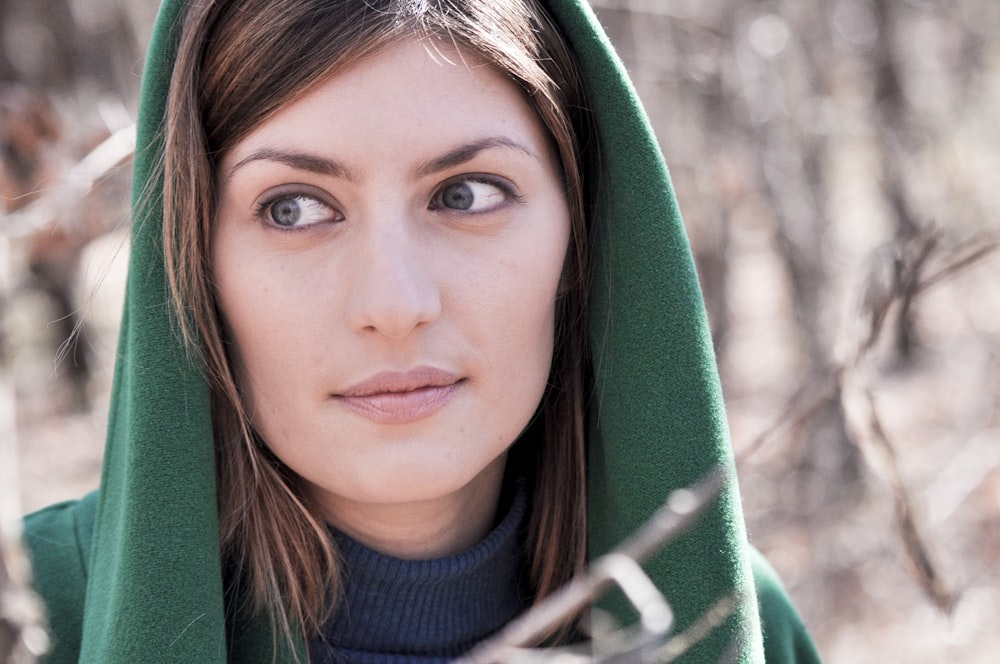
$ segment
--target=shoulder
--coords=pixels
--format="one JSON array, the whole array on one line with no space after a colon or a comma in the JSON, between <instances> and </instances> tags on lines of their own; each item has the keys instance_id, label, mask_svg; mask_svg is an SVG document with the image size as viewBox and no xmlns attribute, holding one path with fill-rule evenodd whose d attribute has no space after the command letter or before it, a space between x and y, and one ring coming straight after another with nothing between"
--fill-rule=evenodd
<instances>
[{"instance_id":1,"label":"shoulder","mask_svg":"<svg viewBox=\"0 0 1000 664\"><path fill-rule=\"evenodd\" d=\"M76 661L81 637L90 545L97 502L97 493L93 492L80 500L56 504L24 517L24 538L31 557L34 585L46 606L48 620L53 639L53 649L46 661L50 664Z\"/></svg>"},{"instance_id":2,"label":"shoulder","mask_svg":"<svg viewBox=\"0 0 1000 664\"><path fill-rule=\"evenodd\" d=\"M751 563L758 600L764 643L765 657L768 664L817 664L821 661L802 621L791 602L776 572L760 552L751 547Z\"/></svg>"}]
</instances>

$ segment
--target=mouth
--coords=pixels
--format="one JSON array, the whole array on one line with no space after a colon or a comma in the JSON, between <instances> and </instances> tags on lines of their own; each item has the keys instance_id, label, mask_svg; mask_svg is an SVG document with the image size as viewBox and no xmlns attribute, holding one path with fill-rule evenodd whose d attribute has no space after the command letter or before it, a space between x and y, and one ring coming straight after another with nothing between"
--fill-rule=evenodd
<instances>
[{"instance_id":1,"label":"mouth","mask_svg":"<svg viewBox=\"0 0 1000 664\"><path fill-rule=\"evenodd\" d=\"M333 395L333 399L355 413L378 424L405 424L429 417L441 409L453 398L465 379L443 370L429 367L423 367L403 372L385 372L377 374L349 388L342 393Z\"/></svg>"}]
</instances>

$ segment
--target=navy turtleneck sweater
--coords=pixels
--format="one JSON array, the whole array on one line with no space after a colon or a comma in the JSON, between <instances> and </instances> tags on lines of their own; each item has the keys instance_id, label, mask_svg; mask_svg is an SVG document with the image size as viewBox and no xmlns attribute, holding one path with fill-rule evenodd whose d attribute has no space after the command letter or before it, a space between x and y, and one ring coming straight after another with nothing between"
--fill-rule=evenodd
<instances>
[{"instance_id":1,"label":"navy turtleneck sweater","mask_svg":"<svg viewBox=\"0 0 1000 664\"><path fill-rule=\"evenodd\" d=\"M506 515L483 541L468 551L451 557L429 560L404 560L384 555L370 549L339 532L332 533L342 556L343 592L332 619L325 624L321 638L310 642L310 660L315 664L439 664L453 659L496 631L527 607L529 601L524 590L521 571L523 543L522 528L527 508L527 489L524 481L515 484Z\"/></svg>"}]
</instances>

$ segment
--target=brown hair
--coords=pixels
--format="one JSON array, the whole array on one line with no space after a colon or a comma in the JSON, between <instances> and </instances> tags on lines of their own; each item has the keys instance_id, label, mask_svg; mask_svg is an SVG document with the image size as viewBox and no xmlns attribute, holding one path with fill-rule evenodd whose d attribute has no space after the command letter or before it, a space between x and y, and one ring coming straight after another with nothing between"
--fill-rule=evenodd
<instances>
[{"instance_id":1,"label":"brown hair","mask_svg":"<svg viewBox=\"0 0 1000 664\"><path fill-rule=\"evenodd\" d=\"M204 0L191 3L183 22L165 119L164 180L164 251L171 292L186 342L202 356L212 387L216 443L221 548L227 579L227 606L231 619L266 611L276 629L290 640L297 631L311 636L319 631L338 581L336 553L321 518L301 496L293 473L274 456L251 428L232 369L212 287L210 256L211 226L215 212L215 171L219 157L280 108L333 74L401 40L415 36L441 37L485 59L519 85L549 132L560 157L572 224L563 288L557 304L555 349L550 380L535 422L512 449L509 462L529 478L533 498L526 555L531 589L538 600L560 586L583 564L586 552L584 405L587 364L587 239L584 190L584 150L592 149L592 132L575 60L561 33L537 0Z\"/></svg>"}]
</instances>

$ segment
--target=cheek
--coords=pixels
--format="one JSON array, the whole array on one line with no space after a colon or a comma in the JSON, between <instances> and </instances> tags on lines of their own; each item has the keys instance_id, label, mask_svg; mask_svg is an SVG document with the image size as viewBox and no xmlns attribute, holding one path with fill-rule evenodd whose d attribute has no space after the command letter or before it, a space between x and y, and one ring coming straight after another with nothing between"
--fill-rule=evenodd
<instances>
[{"instance_id":1,"label":"cheek","mask_svg":"<svg viewBox=\"0 0 1000 664\"><path fill-rule=\"evenodd\" d=\"M213 254L215 295L227 352L237 386L247 402L246 406L251 413L258 413L283 392L274 385L280 380L280 369L287 361L287 349L295 343L280 334L280 329L291 314L287 309L290 302L289 298L275 297L278 275L268 265L223 234L219 234Z\"/></svg>"},{"instance_id":2,"label":"cheek","mask_svg":"<svg viewBox=\"0 0 1000 664\"><path fill-rule=\"evenodd\" d=\"M512 363L541 377L543 381L547 378L553 351L555 328L556 300L563 289L564 264L569 238L569 221L565 220L552 225L545 233L535 233L512 256L508 264L499 266L497 279L498 283L509 282L503 293L488 304L488 311L495 329L501 330L511 352L523 358L520 362ZM558 207L551 218L565 219L567 214Z\"/></svg>"}]
</instances>

